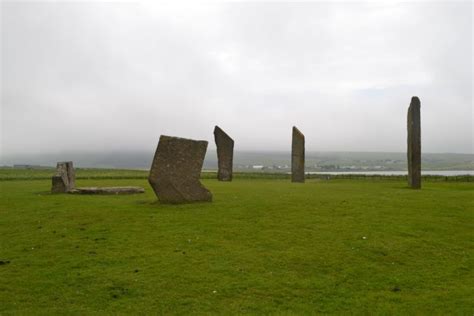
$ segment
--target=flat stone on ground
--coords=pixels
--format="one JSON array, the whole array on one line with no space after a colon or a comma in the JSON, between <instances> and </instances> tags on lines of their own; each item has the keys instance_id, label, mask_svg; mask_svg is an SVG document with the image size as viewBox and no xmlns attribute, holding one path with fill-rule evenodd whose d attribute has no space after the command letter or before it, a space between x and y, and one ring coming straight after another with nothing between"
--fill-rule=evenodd
<instances>
[{"instance_id":1,"label":"flat stone on ground","mask_svg":"<svg viewBox=\"0 0 474 316\"><path fill-rule=\"evenodd\" d=\"M71 190L69 193L76 194L88 194L93 195L91 194L114 195L121 195L130 194L145 193L144 188L132 186L126 186L122 187L82 187Z\"/></svg>"}]
</instances>

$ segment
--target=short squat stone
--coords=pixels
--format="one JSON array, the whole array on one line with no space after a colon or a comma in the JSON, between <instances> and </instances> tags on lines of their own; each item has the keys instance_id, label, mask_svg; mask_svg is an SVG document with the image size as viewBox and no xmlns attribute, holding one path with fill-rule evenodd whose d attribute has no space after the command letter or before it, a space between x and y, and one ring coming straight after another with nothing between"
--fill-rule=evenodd
<instances>
[{"instance_id":1,"label":"short squat stone","mask_svg":"<svg viewBox=\"0 0 474 316\"><path fill-rule=\"evenodd\" d=\"M148 180L159 200L163 203L185 203L203 201L212 201L212 194L200 182L200 176L208 144L208 142L161 135L153 160Z\"/></svg>"},{"instance_id":2,"label":"short squat stone","mask_svg":"<svg viewBox=\"0 0 474 316\"><path fill-rule=\"evenodd\" d=\"M305 182L305 138L303 134L295 127L293 127L292 134L292 153L291 157L292 171L292 182Z\"/></svg>"},{"instance_id":3,"label":"short squat stone","mask_svg":"<svg viewBox=\"0 0 474 316\"><path fill-rule=\"evenodd\" d=\"M408 183L411 188L416 189L421 189L421 117L420 113L421 103L418 97L414 96L411 101L408 111L407 120L407 135L408 133L407 142L408 178Z\"/></svg>"},{"instance_id":4,"label":"short squat stone","mask_svg":"<svg viewBox=\"0 0 474 316\"><path fill-rule=\"evenodd\" d=\"M232 181L233 169L233 161L234 143L233 139L226 134L222 129L215 125L214 136L217 149L218 165L218 172L217 177L219 181Z\"/></svg>"},{"instance_id":5,"label":"short squat stone","mask_svg":"<svg viewBox=\"0 0 474 316\"><path fill-rule=\"evenodd\" d=\"M67 162L58 162L57 167L56 174L52 178L52 184L51 193L66 193L70 191L75 188L75 171L73 167L73 161L69 161Z\"/></svg>"}]
</instances>

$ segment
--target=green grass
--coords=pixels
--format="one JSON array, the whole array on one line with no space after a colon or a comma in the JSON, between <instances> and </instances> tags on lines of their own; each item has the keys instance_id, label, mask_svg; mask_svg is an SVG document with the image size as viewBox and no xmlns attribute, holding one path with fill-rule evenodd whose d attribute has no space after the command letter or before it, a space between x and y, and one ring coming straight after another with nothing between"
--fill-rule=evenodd
<instances>
[{"instance_id":1,"label":"green grass","mask_svg":"<svg viewBox=\"0 0 474 316\"><path fill-rule=\"evenodd\" d=\"M83 168L75 168L76 178L81 179L136 179L147 178L149 172L144 170L135 170L113 169L105 169ZM26 169L4 168L0 168L0 181L13 180L49 180L56 172L56 168Z\"/></svg>"},{"instance_id":2,"label":"green grass","mask_svg":"<svg viewBox=\"0 0 474 316\"><path fill-rule=\"evenodd\" d=\"M319 313L342 314L449 314L470 315L474 314L474 184L466 182L427 182L421 191L407 189L405 181L369 180L311 180L304 184L294 184L278 179L237 179L230 184L208 179L202 181L214 193L214 202L183 205L159 205L145 179L78 179L77 186L103 186L136 185L146 187L146 194L126 196L51 195L49 180L23 181L0 181L0 258L4 263L0 268L0 314L202 314L310 314Z\"/></svg>"}]
</instances>

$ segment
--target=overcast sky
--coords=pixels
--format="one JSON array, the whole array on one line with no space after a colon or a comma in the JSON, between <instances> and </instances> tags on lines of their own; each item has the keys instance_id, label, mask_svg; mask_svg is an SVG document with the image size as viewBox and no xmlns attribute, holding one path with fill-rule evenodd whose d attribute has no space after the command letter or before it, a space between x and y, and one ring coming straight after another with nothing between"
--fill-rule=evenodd
<instances>
[{"instance_id":1,"label":"overcast sky","mask_svg":"<svg viewBox=\"0 0 474 316\"><path fill-rule=\"evenodd\" d=\"M406 113L412 95L420 96L422 106L422 144L424 152L473 152L472 54L473 56L472 2L392 2L245 3L237 2L174 6L133 2L111 3L1 2L1 27L1 149L3 155L79 150L154 150L160 134L208 140L213 149L213 127L217 124L235 139L237 150L290 150L291 128L294 124L305 134L307 151L406 151Z\"/></svg>"}]
</instances>

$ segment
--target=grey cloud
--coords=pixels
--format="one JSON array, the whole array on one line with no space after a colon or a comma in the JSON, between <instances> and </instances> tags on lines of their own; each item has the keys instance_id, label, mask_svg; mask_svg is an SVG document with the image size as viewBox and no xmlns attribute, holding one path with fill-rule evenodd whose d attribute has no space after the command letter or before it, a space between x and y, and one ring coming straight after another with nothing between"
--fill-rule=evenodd
<instances>
[{"instance_id":1,"label":"grey cloud","mask_svg":"<svg viewBox=\"0 0 474 316\"><path fill-rule=\"evenodd\" d=\"M236 141L236 149L288 150L292 125L298 125L307 137L307 150L404 151L406 111L412 95L420 96L422 103L423 149L428 152L473 152L472 77L472 6L471 2L435 3L430 2L385 4L369 3L229 3L186 6L145 3L108 3L2 2L2 71L1 121L2 125L2 154L73 150L142 150L154 147L160 134L212 140L213 125L220 124Z\"/></svg>"}]
</instances>

